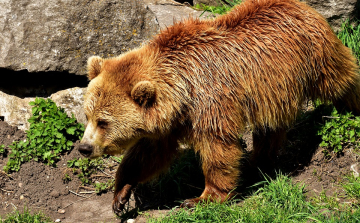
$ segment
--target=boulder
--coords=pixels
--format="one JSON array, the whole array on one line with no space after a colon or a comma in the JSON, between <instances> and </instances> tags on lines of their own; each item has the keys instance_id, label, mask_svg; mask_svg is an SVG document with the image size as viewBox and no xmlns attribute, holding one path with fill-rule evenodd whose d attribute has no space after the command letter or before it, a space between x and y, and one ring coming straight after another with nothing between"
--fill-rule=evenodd
<instances>
[{"instance_id":1,"label":"boulder","mask_svg":"<svg viewBox=\"0 0 360 223\"><path fill-rule=\"evenodd\" d=\"M29 104L30 101L34 101L36 98L24 98L24 99L14 96L6 94L0 91L0 117L3 117L4 121L13 126L15 126L22 130L28 130L30 126L27 120L31 117L31 108L32 108ZM58 106L63 107L65 111L69 116L73 113L76 118L78 122L86 124L86 118L83 109L83 96L86 92L86 88L79 88L75 87L77 88L73 88L61 91L51 95L50 97Z\"/></svg>"},{"instance_id":2,"label":"boulder","mask_svg":"<svg viewBox=\"0 0 360 223\"><path fill-rule=\"evenodd\" d=\"M31 116L31 110L30 101L35 100L35 96L50 97L59 106L63 107L68 114L74 113L79 122L85 123L86 119L83 110L83 97L86 88L72 87L77 86L85 87L87 83L86 77L80 76L86 73L86 64L88 57L95 54L104 57L115 56L138 46L159 32L160 28L172 25L174 20L180 20L188 16L199 17L202 12L194 10L172 0L104 0L100 1L90 0L86 1L76 0L2 0L0 4L0 61L0 70L2 75L0 80L0 117L10 124L22 130L30 129L27 121ZM57 90L69 88L68 90Z\"/></svg>"},{"instance_id":3,"label":"boulder","mask_svg":"<svg viewBox=\"0 0 360 223\"><path fill-rule=\"evenodd\" d=\"M0 67L12 70L26 70L30 72L51 71L63 71L76 74L86 74L86 62L88 57L95 54L104 57L116 56L128 50L139 46L159 31L159 26L152 11L147 8L141 0L90 0L86 1L80 0L2 0L0 4Z\"/></svg>"},{"instance_id":4,"label":"boulder","mask_svg":"<svg viewBox=\"0 0 360 223\"><path fill-rule=\"evenodd\" d=\"M360 19L360 0L309 0L305 0L308 5L309 5L315 9L326 18L329 23L333 28L337 32L341 27L342 22L349 18L353 19L354 18Z\"/></svg>"}]
</instances>

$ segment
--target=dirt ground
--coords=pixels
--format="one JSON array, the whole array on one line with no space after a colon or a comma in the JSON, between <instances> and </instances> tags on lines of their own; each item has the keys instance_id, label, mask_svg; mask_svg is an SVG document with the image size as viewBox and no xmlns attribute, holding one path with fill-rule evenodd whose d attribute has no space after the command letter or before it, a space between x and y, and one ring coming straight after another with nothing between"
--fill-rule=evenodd
<instances>
[{"instance_id":1,"label":"dirt ground","mask_svg":"<svg viewBox=\"0 0 360 223\"><path fill-rule=\"evenodd\" d=\"M16 208L22 210L24 205L33 212L42 211L54 221L58 219L62 222L125 222L129 219L135 219L135 222L146 222L147 216L157 216L165 214L168 210L180 203L171 197L165 202L160 199L153 205L146 204L146 198L139 202L139 197L150 192L142 187L134 192L138 195L137 203L132 196L128 212L123 216L123 220L116 218L111 209L112 197L112 191L98 195L92 192L92 188L81 188L81 182L78 178L73 176L71 181L67 182L63 181L67 161L77 157L81 157L77 150L73 149L70 153L62 156L56 167L47 166L41 163L33 162L23 164L19 172L8 174L0 171L0 216L4 217ZM322 152L323 148L317 148L320 140L311 126L313 122L300 122L288 131L285 149L280 151L277 157L275 169L292 176L294 181L305 183L309 196L325 191L327 195L340 194L342 190L337 186L343 179L345 174L358 171L359 156L349 148L342 154L336 157L325 158ZM0 120L0 144L10 145L15 140L23 140L26 136L24 132L13 127ZM184 183L182 187L194 187L193 194L187 192L183 197L200 195L202 186L202 179L192 184ZM243 137L248 146L247 150L250 154L252 140L251 133L246 133ZM116 169L108 169L101 175L105 178L115 174ZM8 158L0 156L0 170L6 163ZM140 208L143 214L137 215L136 203ZM148 198L148 200L158 196L155 191L156 196Z\"/></svg>"}]
</instances>

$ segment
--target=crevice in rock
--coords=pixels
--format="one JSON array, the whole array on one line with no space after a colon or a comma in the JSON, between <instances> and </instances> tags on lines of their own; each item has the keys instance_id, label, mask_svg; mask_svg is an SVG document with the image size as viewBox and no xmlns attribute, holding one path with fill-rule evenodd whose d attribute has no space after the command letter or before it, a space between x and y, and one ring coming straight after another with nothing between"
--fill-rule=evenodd
<instances>
[{"instance_id":1,"label":"crevice in rock","mask_svg":"<svg viewBox=\"0 0 360 223\"><path fill-rule=\"evenodd\" d=\"M16 71L0 68L1 79L0 80L0 91L4 92L4 93L22 98L29 97L48 97L52 94L56 92L70 88L77 87L87 87L89 82L86 76L72 74L67 72L43 72L31 73L26 70Z\"/></svg>"},{"instance_id":2,"label":"crevice in rock","mask_svg":"<svg viewBox=\"0 0 360 223\"><path fill-rule=\"evenodd\" d=\"M193 0L176 0L174 1L184 4L182 3L188 2L189 4L193 6L194 5Z\"/></svg>"},{"instance_id":3,"label":"crevice in rock","mask_svg":"<svg viewBox=\"0 0 360 223\"><path fill-rule=\"evenodd\" d=\"M5 121L4 116L0 116L0 121L4 121L4 119Z\"/></svg>"}]
</instances>

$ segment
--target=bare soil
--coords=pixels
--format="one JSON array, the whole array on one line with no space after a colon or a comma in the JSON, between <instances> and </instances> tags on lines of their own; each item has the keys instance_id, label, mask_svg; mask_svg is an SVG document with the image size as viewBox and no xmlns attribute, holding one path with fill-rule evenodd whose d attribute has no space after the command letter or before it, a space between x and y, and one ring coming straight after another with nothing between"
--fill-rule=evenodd
<instances>
[{"instance_id":1,"label":"bare soil","mask_svg":"<svg viewBox=\"0 0 360 223\"><path fill-rule=\"evenodd\" d=\"M178 196L171 196L172 191L178 190L179 185L172 182L164 184L168 192L162 195L160 191L151 191L151 186L139 186L134 193L136 198L132 197L127 211L120 220L112 212L111 205L113 195L112 191L98 195L92 192L93 188L81 187L82 183L66 166L68 160L81 157L77 150L73 149L69 154L64 154L55 167L48 166L41 163L31 162L23 164L19 172L8 174L0 171L0 216L4 217L16 208L20 210L25 206L32 212L42 211L53 220L59 219L63 222L124 222L128 219L135 219L135 222L145 222L148 216L159 216L167 213L169 209L179 205L182 199L200 195L203 187L203 178L192 176L193 182L183 182L179 184L185 192ZM346 149L344 153L334 157L324 157L323 149L318 147L320 139L313 127L315 121L309 120L305 122L300 122L288 131L285 149L279 151L275 167L270 170L276 170L292 176L294 181L304 183L307 189L309 197L324 191L329 196L343 193L338 185L344 179L344 175L358 171L359 156L350 148ZM23 140L27 136L24 132L13 127L0 120L0 144L10 145L15 140ZM251 153L252 136L248 131L243 137L248 146L247 151ZM0 169L6 164L8 157L0 155ZM116 168L105 170L107 176L115 174ZM247 178L244 173L244 187L253 182ZM65 173L69 174L72 180L67 182L63 180ZM188 171L188 176L198 171L181 169L182 173ZM263 171L271 176L274 171ZM145 214L138 215L138 210ZM99 174L105 177L104 173Z\"/></svg>"}]
</instances>

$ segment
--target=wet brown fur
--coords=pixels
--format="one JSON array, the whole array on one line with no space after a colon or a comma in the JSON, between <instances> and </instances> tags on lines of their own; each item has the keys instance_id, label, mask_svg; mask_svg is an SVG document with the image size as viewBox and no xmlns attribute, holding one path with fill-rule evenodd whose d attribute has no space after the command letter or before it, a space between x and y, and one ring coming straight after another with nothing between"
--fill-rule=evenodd
<instances>
[{"instance_id":1,"label":"wet brown fur","mask_svg":"<svg viewBox=\"0 0 360 223\"><path fill-rule=\"evenodd\" d=\"M230 191L236 187L239 174L239 163L242 153L237 139L247 125L254 131L255 142L254 146L255 154L281 146L286 128L293 124L304 100L309 99L319 99L347 107L356 113L360 113L359 99L360 95L360 80L356 60L349 49L343 45L333 32L324 18L304 3L293 0L247 0L228 13L213 20L200 21L195 19L185 20L165 29L148 44L118 57L101 61L101 69L99 69L99 58L89 63L89 77L95 82L90 84L85 103L85 109L90 121L95 123L100 119L106 119L111 124L104 131L102 139L96 139L100 148L109 148L105 153L120 153L119 147L132 139L136 139L136 144L127 150L117 173L114 206L115 211L123 208L119 201L128 195L129 187L148 180L167 168L176 153L179 139L187 143L199 153L202 159L202 166L206 181L204 191L200 198L184 202L190 204L210 197L215 200L224 201ZM145 81L141 88L135 87L140 81Z\"/></svg>"}]
</instances>

